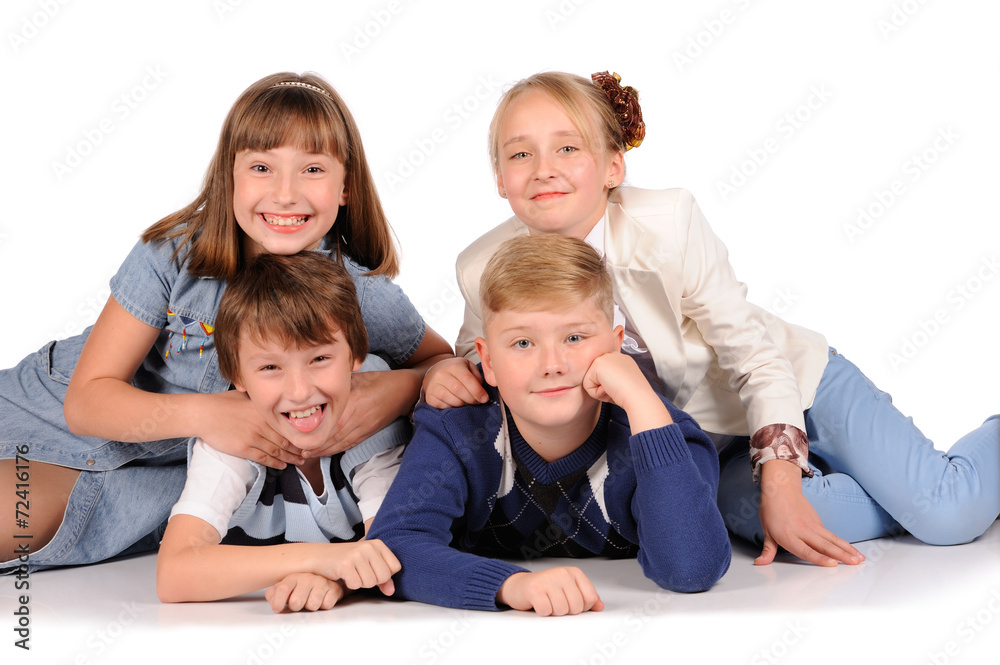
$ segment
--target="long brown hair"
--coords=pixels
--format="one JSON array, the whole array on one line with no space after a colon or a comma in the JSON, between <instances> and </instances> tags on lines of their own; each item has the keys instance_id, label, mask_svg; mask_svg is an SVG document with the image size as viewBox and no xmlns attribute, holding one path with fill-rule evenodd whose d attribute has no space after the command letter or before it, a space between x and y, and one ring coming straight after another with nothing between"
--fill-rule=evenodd
<instances>
[{"instance_id":1,"label":"long brown hair","mask_svg":"<svg viewBox=\"0 0 1000 665\"><path fill-rule=\"evenodd\" d=\"M201 192L191 204L153 224L141 236L144 242L182 238L181 247L187 247L187 269L193 276L231 279L246 261L241 242L242 236L233 209L233 171L236 154L244 150L264 151L292 144L309 152L330 154L344 164L347 197L328 236L334 241L339 259L341 249L373 274L382 274L392 278L398 274L399 260L392 234L370 171L357 125L343 100L329 84L316 74L297 74L285 72L264 77L245 90L231 108L223 125L216 151L209 166Z\"/></svg>"}]
</instances>

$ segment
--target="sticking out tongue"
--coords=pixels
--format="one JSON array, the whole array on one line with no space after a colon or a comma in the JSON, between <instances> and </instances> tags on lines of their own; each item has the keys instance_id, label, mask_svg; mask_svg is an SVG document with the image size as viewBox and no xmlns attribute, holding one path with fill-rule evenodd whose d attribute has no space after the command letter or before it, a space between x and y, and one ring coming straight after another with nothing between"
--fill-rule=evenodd
<instances>
[{"instance_id":1,"label":"sticking out tongue","mask_svg":"<svg viewBox=\"0 0 1000 665\"><path fill-rule=\"evenodd\" d=\"M303 411L287 412L283 414L292 426L297 430L303 433L307 433L312 431L317 428L322 421L325 414L325 405L319 405Z\"/></svg>"}]
</instances>

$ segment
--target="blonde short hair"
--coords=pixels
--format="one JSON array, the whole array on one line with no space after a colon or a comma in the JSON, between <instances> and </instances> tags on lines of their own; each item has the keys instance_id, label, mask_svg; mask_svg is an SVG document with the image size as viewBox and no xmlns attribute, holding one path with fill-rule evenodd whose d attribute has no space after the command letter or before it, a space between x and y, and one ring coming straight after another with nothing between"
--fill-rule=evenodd
<instances>
[{"instance_id":1,"label":"blonde short hair","mask_svg":"<svg viewBox=\"0 0 1000 665\"><path fill-rule=\"evenodd\" d=\"M532 309L566 309L594 297L598 306L612 325L614 303L612 282L603 261L594 248L584 241L570 236L548 234L519 236L502 243L490 259L482 275L479 293L485 329L494 314L507 311L526 311Z\"/></svg>"}]
</instances>

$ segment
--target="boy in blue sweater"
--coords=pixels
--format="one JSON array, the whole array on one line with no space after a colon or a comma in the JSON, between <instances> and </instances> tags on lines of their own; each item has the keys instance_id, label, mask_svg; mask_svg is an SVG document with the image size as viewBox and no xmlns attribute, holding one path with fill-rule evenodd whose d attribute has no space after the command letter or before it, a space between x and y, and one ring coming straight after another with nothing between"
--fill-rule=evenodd
<instances>
[{"instance_id":1,"label":"boy in blue sweater","mask_svg":"<svg viewBox=\"0 0 1000 665\"><path fill-rule=\"evenodd\" d=\"M186 485L170 516L157 559L157 593L163 602L206 601L227 598L268 587L265 595L275 612L330 609L351 589L378 586L386 595L393 592L392 574L400 569L396 557L379 541L362 539L399 467L401 451L410 434L409 422L401 418L349 450L332 456L308 456L300 466L276 470L215 450L198 438L192 444ZM384 360L367 355L368 338L352 279L343 266L322 252L309 251L294 255L261 254L228 285L219 305L215 332L220 372L247 396L268 424L302 451L317 451L327 446L349 398L353 371L389 369Z\"/></svg>"},{"instance_id":2,"label":"boy in blue sweater","mask_svg":"<svg viewBox=\"0 0 1000 665\"><path fill-rule=\"evenodd\" d=\"M568 236L544 235L513 238L500 247L485 270L480 287L486 337L476 339L489 402L440 411L421 403L414 412L415 433L398 474L374 521L370 537L381 539L397 557L403 569L394 577L397 596L457 608L492 610L508 607L550 616L604 609L591 581L576 567L558 567L535 572L501 559L531 559L539 556L637 558L645 574L664 589L685 592L706 591L728 570L731 554L729 539L716 503L719 461L713 444L690 417L656 394L632 358L620 352L622 326L613 326L612 284L601 259L587 243Z\"/></svg>"}]
</instances>

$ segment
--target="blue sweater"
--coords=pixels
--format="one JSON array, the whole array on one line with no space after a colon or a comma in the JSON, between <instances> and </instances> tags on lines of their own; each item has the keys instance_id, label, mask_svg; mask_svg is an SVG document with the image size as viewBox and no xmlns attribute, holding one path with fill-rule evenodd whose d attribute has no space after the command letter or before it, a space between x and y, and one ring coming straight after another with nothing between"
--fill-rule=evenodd
<instances>
[{"instance_id":1,"label":"blue sweater","mask_svg":"<svg viewBox=\"0 0 1000 665\"><path fill-rule=\"evenodd\" d=\"M602 556L618 558L637 556L644 574L666 590L690 592L708 590L728 569L731 553L728 535L716 503L719 467L716 449L694 420L665 400L675 424L631 436L625 411L605 403L598 425L585 443L568 456L548 464L524 442L503 407L494 388L485 385L491 399L487 404L439 410L420 403L414 413L415 432L397 475L375 519L369 537L381 539L399 559L403 569L394 577L398 597L463 609L497 610L496 595L508 576L527 569L494 557L528 559L540 556Z\"/></svg>"}]
</instances>

